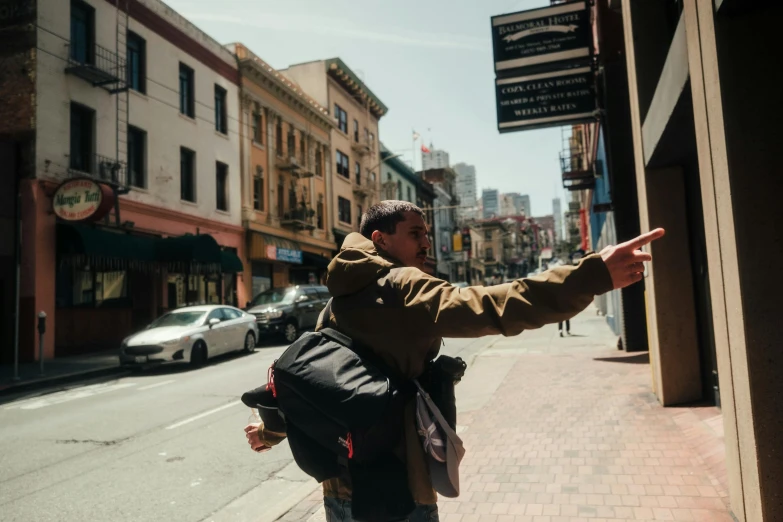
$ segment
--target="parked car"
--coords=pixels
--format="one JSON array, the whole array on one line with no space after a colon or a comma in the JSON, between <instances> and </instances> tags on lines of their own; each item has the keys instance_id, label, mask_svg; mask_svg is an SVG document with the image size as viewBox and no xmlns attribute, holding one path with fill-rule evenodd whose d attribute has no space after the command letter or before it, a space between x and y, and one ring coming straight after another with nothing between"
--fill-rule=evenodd
<instances>
[{"instance_id":1,"label":"parked car","mask_svg":"<svg viewBox=\"0 0 783 522\"><path fill-rule=\"evenodd\" d=\"M297 339L300 331L314 328L323 309L326 305L330 297L328 290L325 286L315 285L301 285L284 288L271 289L257 295L253 300L248 303L247 311L256 317L259 333L262 337L280 334L284 337L285 341L291 343Z\"/></svg>"},{"instance_id":2,"label":"parked car","mask_svg":"<svg viewBox=\"0 0 783 522\"><path fill-rule=\"evenodd\" d=\"M211 357L237 350L254 351L258 337L258 330L254 316L231 306L211 305L185 307L166 313L140 332L126 338L122 343L119 356L121 365L137 365L178 361L189 362L195 366L201 365Z\"/></svg>"}]
</instances>

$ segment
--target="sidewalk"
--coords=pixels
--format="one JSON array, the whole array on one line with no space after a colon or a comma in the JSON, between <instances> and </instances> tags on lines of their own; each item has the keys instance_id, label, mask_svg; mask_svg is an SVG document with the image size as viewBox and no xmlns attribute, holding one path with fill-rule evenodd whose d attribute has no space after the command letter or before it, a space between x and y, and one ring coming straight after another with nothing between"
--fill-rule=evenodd
<instances>
[{"instance_id":1,"label":"sidewalk","mask_svg":"<svg viewBox=\"0 0 783 522\"><path fill-rule=\"evenodd\" d=\"M79 356L56 358L44 361L44 375L40 374L40 363L25 363L19 365L19 380L14 380L14 369L12 364L0 365L0 394L13 393L40 387L55 385L75 380L92 378L121 371L116 349Z\"/></svg>"},{"instance_id":2,"label":"sidewalk","mask_svg":"<svg viewBox=\"0 0 783 522\"><path fill-rule=\"evenodd\" d=\"M480 355L458 388L459 431L468 451L461 465L461 496L457 499L439 499L441 522L589 522L651 521L732 522L729 512L723 456L722 421L717 407L662 408L652 393L647 354L627 354L616 349L617 339L592 307L571 322L573 337L560 338L554 325L513 338L501 338ZM324 521L320 495L316 493L279 520ZM465 394L483 387L492 387L485 400L475 400Z\"/></svg>"}]
</instances>

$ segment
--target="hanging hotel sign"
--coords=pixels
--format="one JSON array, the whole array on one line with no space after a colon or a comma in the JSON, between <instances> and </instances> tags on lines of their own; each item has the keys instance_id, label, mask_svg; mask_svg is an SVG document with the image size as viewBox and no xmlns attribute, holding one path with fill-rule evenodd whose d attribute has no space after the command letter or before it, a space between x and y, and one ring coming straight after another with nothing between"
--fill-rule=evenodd
<instances>
[{"instance_id":1,"label":"hanging hotel sign","mask_svg":"<svg viewBox=\"0 0 783 522\"><path fill-rule=\"evenodd\" d=\"M587 62L592 54L592 40L591 11L587 1L576 1L549 7L496 16L491 19L495 67L497 73L532 67L543 67L577 61Z\"/></svg>"},{"instance_id":2,"label":"hanging hotel sign","mask_svg":"<svg viewBox=\"0 0 783 522\"><path fill-rule=\"evenodd\" d=\"M496 92L498 128L501 133L520 130L572 124L587 121L595 117L596 111L595 76L590 66L576 69L526 76L521 76L496 80Z\"/></svg>"},{"instance_id":3,"label":"hanging hotel sign","mask_svg":"<svg viewBox=\"0 0 783 522\"><path fill-rule=\"evenodd\" d=\"M114 207L115 199L113 190L108 186L86 178L80 178L67 181L58 186L53 196L53 212L59 218L68 221L96 221L102 219Z\"/></svg>"}]
</instances>

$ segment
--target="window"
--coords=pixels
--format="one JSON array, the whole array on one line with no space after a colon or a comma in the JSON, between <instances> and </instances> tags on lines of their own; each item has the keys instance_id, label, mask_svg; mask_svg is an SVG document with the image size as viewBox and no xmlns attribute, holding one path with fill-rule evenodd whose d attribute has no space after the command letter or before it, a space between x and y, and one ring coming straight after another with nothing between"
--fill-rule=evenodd
<instances>
[{"instance_id":1,"label":"window","mask_svg":"<svg viewBox=\"0 0 783 522\"><path fill-rule=\"evenodd\" d=\"M282 119L278 118L276 125L276 152L277 156L283 156L283 130Z\"/></svg>"},{"instance_id":2,"label":"window","mask_svg":"<svg viewBox=\"0 0 783 522\"><path fill-rule=\"evenodd\" d=\"M485 240L490 241L492 240L492 231L488 230L486 231L485 232Z\"/></svg>"},{"instance_id":3,"label":"window","mask_svg":"<svg viewBox=\"0 0 783 522\"><path fill-rule=\"evenodd\" d=\"M373 150L374 150L375 137L373 133L370 133L369 136L369 145L372 151Z\"/></svg>"},{"instance_id":4,"label":"window","mask_svg":"<svg viewBox=\"0 0 783 522\"><path fill-rule=\"evenodd\" d=\"M251 116L251 120L253 136L253 141L259 144L263 144L263 122L260 105L258 103L254 103L253 112Z\"/></svg>"},{"instance_id":5,"label":"window","mask_svg":"<svg viewBox=\"0 0 783 522\"><path fill-rule=\"evenodd\" d=\"M71 5L71 25L70 58L78 63L87 64L94 64L94 34L95 30L94 19L94 9L89 5L84 2L77 0L72 0Z\"/></svg>"},{"instance_id":6,"label":"window","mask_svg":"<svg viewBox=\"0 0 783 522\"><path fill-rule=\"evenodd\" d=\"M179 63L179 86L180 108L180 113L193 118L195 117L194 90L194 70L182 63Z\"/></svg>"},{"instance_id":7,"label":"window","mask_svg":"<svg viewBox=\"0 0 783 522\"><path fill-rule=\"evenodd\" d=\"M222 309L224 317L228 320L233 320L238 319L240 318L242 314L237 310L229 308L224 308Z\"/></svg>"},{"instance_id":8,"label":"window","mask_svg":"<svg viewBox=\"0 0 783 522\"><path fill-rule=\"evenodd\" d=\"M339 221L349 224L352 223L351 218L351 202L347 199L338 196L338 217Z\"/></svg>"},{"instance_id":9,"label":"window","mask_svg":"<svg viewBox=\"0 0 783 522\"><path fill-rule=\"evenodd\" d=\"M365 143L368 143L369 145L369 131L365 126L364 131L364 135Z\"/></svg>"},{"instance_id":10,"label":"window","mask_svg":"<svg viewBox=\"0 0 783 522\"><path fill-rule=\"evenodd\" d=\"M322 158L322 154L320 145L316 147L315 156L315 175L320 177L323 175Z\"/></svg>"},{"instance_id":11,"label":"window","mask_svg":"<svg viewBox=\"0 0 783 522\"><path fill-rule=\"evenodd\" d=\"M306 152L307 147L306 138L304 132L300 132L300 159L302 165L306 165L306 159L307 161Z\"/></svg>"},{"instance_id":12,"label":"window","mask_svg":"<svg viewBox=\"0 0 783 522\"><path fill-rule=\"evenodd\" d=\"M485 260L493 260L493 251L492 247L487 247L485 250Z\"/></svg>"},{"instance_id":13,"label":"window","mask_svg":"<svg viewBox=\"0 0 783 522\"><path fill-rule=\"evenodd\" d=\"M70 168L82 172L89 173L93 173L94 122L95 120L95 112L83 106L72 103L70 109Z\"/></svg>"},{"instance_id":14,"label":"window","mask_svg":"<svg viewBox=\"0 0 783 522\"><path fill-rule=\"evenodd\" d=\"M187 148L181 147L180 161L181 189L181 199L185 201L194 202L196 201L195 173L195 152Z\"/></svg>"},{"instance_id":15,"label":"window","mask_svg":"<svg viewBox=\"0 0 783 522\"><path fill-rule=\"evenodd\" d=\"M223 88L215 84L214 89L214 99L215 121L215 130L223 134L227 134L227 91Z\"/></svg>"},{"instance_id":16,"label":"window","mask_svg":"<svg viewBox=\"0 0 783 522\"><path fill-rule=\"evenodd\" d=\"M258 211L264 211L264 189L263 168L260 166L256 166L256 173L253 180L253 201L254 209Z\"/></svg>"},{"instance_id":17,"label":"window","mask_svg":"<svg viewBox=\"0 0 783 522\"><path fill-rule=\"evenodd\" d=\"M336 152L336 162L337 174L338 174L350 180L349 165L349 157L340 151L338 149Z\"/></svg>"},{"instance_id":18,"label":"window","mask_svg":"<svg viewBox=\"0 0 783 522\"><path fill-rule=\"evenodd\" d=\"M147 137L146 132L134 127L128 126L128 141L127 145L128 151L128 181L130 185L139 188L146 188L146 145Z\"/></svg>"},{"instance_id":19,"label":"window","mask_svg":"<svg viewBox=\"0 0 783 522\"><path fill-rule=\"evenodd\" d=\"M218 210L227 211L229 207L228 196L228 165L220 162L216 162L216 207Z\"/></svg>"},{"instance_id":20,"label":"window","mask_svg":"<svg viewBox=\"0 0 783 522\"><path fill-rule=\"evenodd\" d=\"M88 270L73 270L69 267L58 268L56 280L56 306L61 307L77 307L120 306L127 305L128 291L128 273L124 271L101 272Z\"/></svg>"},{"instance_id":21,"label":"window","mask_svg":"<svg viewBox=\"0 0 783 522\"><path fill-rule=\"evenodd\" d=\"M319 194L317 205L317 229L324 229L324 212L323 195Z\"/></svg>"},{"instance_id":22,"label":"window","mask_svg":"<svg viewBox=\"0 0 783 522\"><path fill-rule=\"evenodd\" d=\"M353 122L354 141L357 143L359 142L359 124L358 120L354 119Z\"/></svg>"},{"instance_id":23,"label":"window","mask_svg":"<svg viewBox=\"0 0 783 522\"><path fill-rule=\"evenodd\" d=\"M407 188L407 201L413 203L412 192L411 188L409 185Z\"/></svg>"},{"instance_id":24,"label":"window","mask_svg":"<svg viewBox=\"0 0 783 522\"><path fill-rule=\"evenodd\" d=\"M287 149L288 157L295 157L296 152L296 148L295 146L296 142L295 131L293 125L289 124L289 128L287 136Z\"/></svg>"},{"instance_id":25,"label":"window","mask_svg":"<svg viewBox=\"0 0 783 522\"><path fill-rule=\"evenodd\" d=\"M357 228L361 228L361 222L363 214L363 209L361 205L357 205Z\"/></svg>"},{"instance_id":26,"label":"window","mask_svg":"<svg viewBox=\"0 0 783 522\"><path fill-rule=\"evenodd\" d=\"M361 184L361 167L359 162L355 162L355 180L356 184Z\"/></svg>"},{"instance_id":27,"label":"window","mask_svg":"<svg viewBox=\"0 0 783 522\"><path fill-rule=\"evenodd\" d=\"M397 199L402 200L403 196L402 184L401 180L398 180L397 183Z\"/></svg>"},{"instance_id":28,"label":"window","mask_svg":"<svg viewBox=\"0 0 783 522\"><path fill-rule=\"evenodd\" d=\"M128 84L130 88L141 93L146 93L146 41L134 32L128 32L127 43L127 57L128 79Z\"/></svg>"},{"instance_id":29,"label":"window","mask_svg":"<svg viewBox=\"0 0 783 522\"><path fill-rule=\"evenodd\" d=\"M285 210L284 205L284 183L283 176L279 174L278 178L277 195L277 210L278 218L283 219Z\"/></svg>"},{"instance_id":30,"label":"window","mask_svg":"<svg viewBox=\"0 0 783 522\"><path fill-rule=\"evenodd\" d=\"M342 109L339 105L335 104L335 117L338 123L338 127L343 133L347 134L348 132L347 115L346 111Z\"/></svg>"}]
</instances>

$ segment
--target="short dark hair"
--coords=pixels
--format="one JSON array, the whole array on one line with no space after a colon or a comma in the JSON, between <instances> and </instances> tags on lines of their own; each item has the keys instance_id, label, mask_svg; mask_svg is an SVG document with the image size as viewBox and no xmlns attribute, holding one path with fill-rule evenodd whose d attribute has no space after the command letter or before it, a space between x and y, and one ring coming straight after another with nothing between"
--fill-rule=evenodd
<instances>
[{"instance_id":1,"label":"short dark hair","mask_svg":"<svg viewBox=\"0 0 783 522\"><path fill-rule=\"evenodd\" d=\"M391 234L395 234L397 224L405 220L405 212L413 212L420 215L423 219L425 216L424 211L417 206L406 201L392 200L385 200L368 208L361 221L360 228L360 232L366 239L371 239L372 233L376 230L384 233Z\"/></svg>"}]
</instances>

